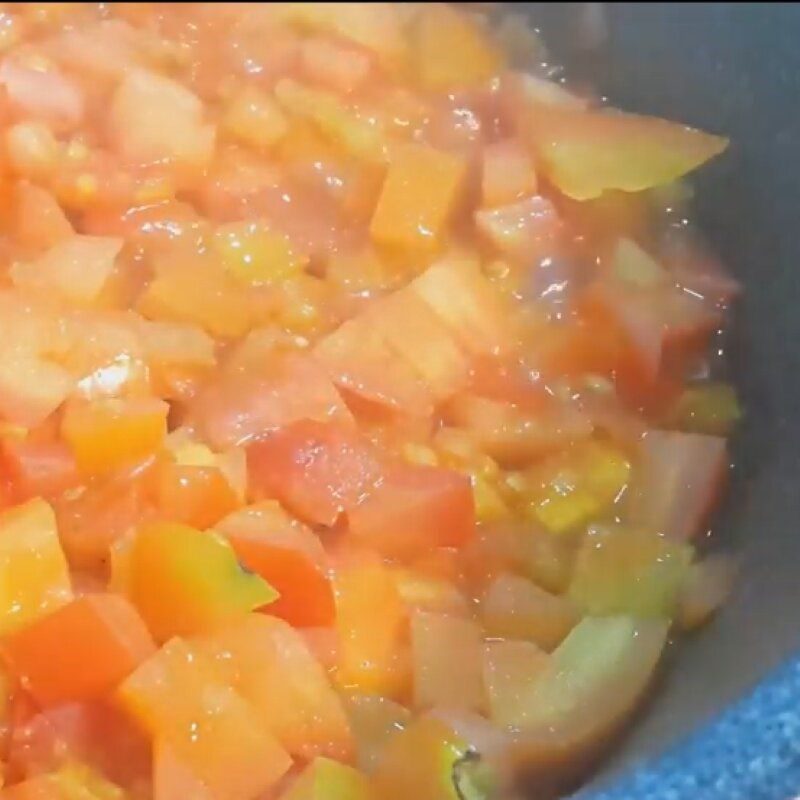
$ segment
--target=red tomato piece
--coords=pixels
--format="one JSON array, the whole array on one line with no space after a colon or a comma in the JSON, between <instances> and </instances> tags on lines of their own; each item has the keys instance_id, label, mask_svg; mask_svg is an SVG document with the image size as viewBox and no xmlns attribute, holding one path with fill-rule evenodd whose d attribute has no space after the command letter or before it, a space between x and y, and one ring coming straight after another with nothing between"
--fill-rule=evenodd
<instances>
[{"instance_id":1,"label":"red tomato piece","mask_svg":"<svg viewBox=\"0 0 800 800\"><path fill-rule=\"evenodd\" d=\"M259 363L246 371L232 370L230 374L224 374L200 395L193 405L191 414L205 438L215 447L220 449L246 441L276 428L304 419L314 419L323 422L330 420L349 422L352 418L337 390L324 370L312 359L306 355L290 352L282 353L273 351L264 353Z\"/></svg>"},{"instance_id":2,"label":"red tomato piece","mask_svg":"<svg viewBox=\"0 0 800 800\"><path fill-rule=\"evenodd\" d=\"M464 545L473 536L475 521L474 501L469 478L455 471L433 467L415 466L395 466L386 473L384 481L359 504L348 513L349 529L358 538L387 556L404 558L413 557L437 547Z\"/></svg>"},{"instance_id":3,"label":"red tomato piece","mask_svg":"<svg viewBox=\"0 0 800 800\"><path fill-rule=\"evenodd\" d=\"M12 635L3 644L3 652L12 670L41 705L46 706L66 701L99 698L112 689L155 651L155 645L143 621L133 606L123 597L111 594L97 594L81 597Z\"/></svg>"},{"instance_id":4,"label":"red tomato piece","mask_svg":"<svg viewBox=\"0 0 800 800\"><path fill-rule=\"evenodd\" d=\"M259 575L278 591L279 597L267 607L270 614L284 619L295 627L322 627L331 625L335 618L335 605L332 587L325 570L326 556L318 538L306 526L290 517L275 503L262 503L233 513L218 523L215 529L228 539L242 564L249 570Z\"/></svg>"},{"instance_id":5,"label":"red tomato piece","mask_svg":"<svg viewBox=\"0 0 800 800\"><path fill-rule=\"evenodd\" d=\"M340 514L356 506L383 477L384 468L378 453L372 445L358 433L338 425L306 420L284 427L248 448L248 468L251 492L257 497L276 498L293 513L305 521L330 526L336 522Z\"/></svg>"},{"instance_id":6,"label":"red tomato piece","mask_svg":"<svg viewBox=\"0 0 800 800\"><path fill-rule=\"evenodd\" d=\"M39 496L49 499L55 498L66 490L81 484L76 461L69 448L60 441L33 441L29 439L18 441L7 439L2 446L2 461L9 474L16 494L20 501Z\"/></svg>"}]
</instances>

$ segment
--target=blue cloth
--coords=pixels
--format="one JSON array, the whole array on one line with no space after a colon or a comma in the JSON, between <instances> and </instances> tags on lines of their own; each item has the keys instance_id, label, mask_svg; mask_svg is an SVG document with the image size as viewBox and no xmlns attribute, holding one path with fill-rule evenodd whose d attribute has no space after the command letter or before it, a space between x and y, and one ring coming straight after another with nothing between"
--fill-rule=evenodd
<instances>
[{"instance_id":1,"label":"blue cloth","mask_svg":"<svg viewBox=\"0 0 800 800\"><path fill-rule=\"evenodd\" d=\"M718 719L669 751L663 756L636 769L611 786L597 791L580 793L574 800L787 800L800 796L800 656L778 669L743 700L727 709Z\"/></svg>"}]
</instances>

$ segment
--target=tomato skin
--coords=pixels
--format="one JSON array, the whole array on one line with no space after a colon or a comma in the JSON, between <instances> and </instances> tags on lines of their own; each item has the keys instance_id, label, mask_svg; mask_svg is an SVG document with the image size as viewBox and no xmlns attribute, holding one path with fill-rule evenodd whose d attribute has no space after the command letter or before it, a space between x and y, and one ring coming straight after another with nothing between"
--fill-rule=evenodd
<instances>
[{"instance_id":1,"label":"tomato skin","mask_svg":"<svg viewBox=\"0 0 800 800\"><path fill-rule=\"evenodd\" d=\"M462 547L474 536L475 512L471 485L468 477L453 471L434 467L414 466L396 466L387 471L384 481L348 514L350 532L361 541L370 545L386 556L404 558L414 557L438 547Z\"/></svg>"},{"instance_id":2,"label":"tomato skin","mask_svg":"<svg viewBox=\"0 0 800 800\"><path fill-rule=\"evenodd\" d=\"M250 491L256 497L276 498L292 512L307 522L332 526L342 512L357 505L364 494L382 478L384 469L377 451L356 432L336 425L303 420L279 430L247 448L248 472L251 482Z\"/></svg>"}]
</instances>

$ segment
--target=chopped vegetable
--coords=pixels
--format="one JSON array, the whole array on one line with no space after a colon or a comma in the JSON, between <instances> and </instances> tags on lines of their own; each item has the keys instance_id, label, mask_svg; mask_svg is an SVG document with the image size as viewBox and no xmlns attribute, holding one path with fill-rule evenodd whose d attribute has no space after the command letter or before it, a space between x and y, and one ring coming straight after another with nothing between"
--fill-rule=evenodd
<instances>
[{"instance_id":1,"label":"chopped vegetable","mask_svg":"<svg viewBox=\"0 0 800 800\"><path fill-rule=\"evenodd\" d=\"M287 792L281 795L281 800L369 800L374 796L369 782L366 777L351 767L323 757L318 757L308 765L300 776Z\"/></svg>"},{"instance_id":2,"label":"chopped vegetable","mask_svg":"<svg viewBox=\"0 0 800 800\"><path fill-rule=\"evenodd\" d=\"M577 110L551 106L544 108L534 103L522 111L521 128L534 148L547 177L567 196L579 200L595 198L607 190L617 189L634 192L670 183L719 154L727 147L728 140L660 119L600 110Z\"/></svg>"},{"instance_id":3,"label":"chopped vegetable","mask_svg":"<svg viewBox=\"0 0 800 800\"><path fill-rule=\"evenodd\" d=\"M14 672L39 703L44 706L68 701L101 697L111 691L143 661L153 654L155 647L144 623L134 608L121 596L110 594L90 594L75 600L14 634L4 642L3 651Z\"/></svg>"},{"instance_id":4,"label":"chopped vegetable","mask_svg":"<svg viewBox=\"0 0 800 800\"><path fill-rule=\"evenodd\" d=\"M270 788L289 768L291 760L267 729L252 706L236 691L218 677L210 664L198 656L184 640L175 637L124 681L118 692L121 704L151 735L168 744L190 772L214 794L237 800L246 800Z\"/></svg>"},{"instance_id":5,"label":"chopped vegetable","mask_svg":"<svg viewBox=\"0 0 800 800\"><path fill-rule=\"evenodd\" d=\"M429 249L434 248L440 242L456 203L465 172L465 164L459 156L422 145L410 145L396 146L391 155L388 172L370 224L370 232L374 241L386 246Z\"/></svg>"},{"instance_id":6,"label":"chopped vegetable","mask_svg":"<svg viewBox=\"0 0 800 800\"><path fill-rule=\"evenodd\" d=\"M705 531L727 472L727 442L742 413L723 365L726 314L742 289L693 232L688 173L725 149L726 140L681 125L613 110L588 87L566 85L525 15L456 3L11 4L0 6L0 257L0 749L0 799L62 800L486 800L509 792L518 766L548 798L593 756L635 708L660 660L669 625L696 629L726 601L734 569L730 555L697 553L691 538Z\"/></svg>"},{"instance_id":7,"label":"chopped vegetable","mask_svg":"<svg viewBox=\"0 0 800 800\"><path fill-rule=\"evenodd\" d=\"M129 577L131 598L157 640L164 641L175 635L198 633L228 622L272 601L278 595L262 578L242 570L230 545L220 536L212 532L205 532L177 523L154 523L143 527L136 533L130 554Z\"/></svg>"},{"instance_id":8,"label":"chopped vegetable","mask_svg":"<svg viewBox=\"0 0 800 800\"><path fill-rule=\"evenodd\" d=\"M416 612L411 618L411 638L415 696L414 701L417 708L441 707L480 710L484 707L483 687L481 669L482 631L476 623L444 614L434 614L426 612Z\"/></svg>"},{"instance_id":9,"label":"chopped vegetable","mask_svg":"<svg viewBox=\"0 0 800 800\"><path fill-rule=\"evenodd\" d=\"M628 613L639 618L672 616L692 558L692 547L656 534L620 528L590 528L578 553L570 589L570 596L586 613L596 615Z\"/></svg>"},{"instance_id":10,"label":"chopped vegetable","mask_svg":"<svg viewBox=\"0 0 800 800\"><path fill-rule=\"evenodd\" d=\"M319 754L348 761L353 751L352 734L340 699L334 691L322 667L313 657L299 633L283 621L263 614L252 614L227 627L197 638L193 643L200 652L212 660L218 670L256 710L282 745L291 755L307 759Z\"/></svg>"},{"instance_id":11,"label":"chopped vegetable","mask_svg":"<svg viewBox=\"0 0 800 800\"><path fill-rule=\"evenodd\" d=\"M71 580L66 560L58 538L55 516L51 507L42 499L33 499L23 504L3 511L0 515L0 632L6 634L19 630L70 602L72 598Z\"/></svg>"}]
</instances>

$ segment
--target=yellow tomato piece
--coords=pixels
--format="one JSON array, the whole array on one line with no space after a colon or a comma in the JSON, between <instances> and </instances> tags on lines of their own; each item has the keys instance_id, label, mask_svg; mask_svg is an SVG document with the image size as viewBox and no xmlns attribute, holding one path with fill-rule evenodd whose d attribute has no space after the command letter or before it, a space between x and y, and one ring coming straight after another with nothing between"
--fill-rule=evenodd
<instances>
[{"instance_id":1,"label":"yellow tomato piece","mask_svg":"<svg viewBox=\"0 0 800 800\"><path fill-rule=\"evenodd\" d=\"M154 523L141 528L134 538L127 568L128 593L156 639L164 641L171 636L203 632L269 603L278 597L276 591L261 578L242 569L230 544L216 533L201 531L178 523Z\"/></svg>"},{"instance_id":2,"label":"yellow tomato piece","mask_svg":"<svg viewBox=\"0 0 800 800\"><path fill-rule=\"evenodd\" d=\"M384 137L379 127L371 121L360 117L353 111L347 108L335 94L322 90L310 88L285 77L275 86L275 93L278 101L287 111L296 116L307 119L315 125L323 135L351 155L373 160L382 160L384 156Z\"/></svg>"},{"instance_id":3,"label":"yellow tomato piece","mask_svg":"<svg viewBox=\"0 0 800 800\"><path fill-rule=\"evenodd\" d=\"M534 489L529 512L551 532L560 534L572 531L608 510L629 483L631 472L631 463L624 453L612 445L594 441L587 441L554 456L535 468L532 473L532 483L539 486Z\"/></svg>"},{"instance_id":4,"label":"yellow tomato piece","mask_svg":"<svg viewBox=\"0 0 800 800\"><path fill-rule=\"evenodd\" d=\"M465 162L460 156L418 144L403 144L393 149L387 174L370 225L371 236L379 244L403 248L433 248L439 242L455 206L465 173Z\"/></svg>"},{"instance_id":5,"label":"yellow tomato piece","mask_svg":"<svg viewBox=\"0 0 800 800\"><path fill-rule=\"evenodd\" d=\"M99 475L142 460L156 452L164 441L167 431L167 416L169 408L165 402L154 398L103 398L88 401L78 400L71 401L66 407L61 425L62 435L72 450L81 472L87 475Z\"/></svg>"},{"instance_id":6,"label":"yellow tomato piece","mask_svg":"<svg viewBox=\"0 0 800 800\"><path fill-rule=\"evenodd\" d=\"M224 135L247 146L260 150L267 149L278 143L288 133L289 125L283 112L274 98L260 88L253 86L245 86L236 92L226 103L221 122L221 130Z\"/></svg>"},{"instance_id":7,"label":"yellow tomato piece","mask_svg":"<svg viewBox=\"0 0 800 800\"><path fill-rule=\"evenodd\" d=\"M35 499L0 513L0 634L7 634L68 603L73 598L67 562L59 541L55 516L51 507L43 499Z\"/></svg>"},{"instance_id":8,"label":"yellow tomato piece","mask_svg":"<svg viewBox=\"0 0 800 800\"><path fill-rule=\"evenodd\" d=\"M263 224L256 222L235 222L218 227L212 242L213 250L228 273L238 281L249 286L269 285L279 283L300 273L308 262L307 255L296 252L286 237L269 229Z\"/></svg>"},{"instance_id":9,"label":"yellow tomato piece","mask_svg":"<svg viewBox=\"0 0 800 800\"><path fill-rule=\"evenodd\" d=\"M197 269L192 265L182 265L166 269L155 277L138 301L138 309L142 315L150 319L177 322L196 323L212 335L227 338L238 338L249 330L253 321L253 311L249 296L244 288L222 269L203 266Z\"/></svg>"},{"instance_id":10,"label":"yellow tomato piece","mask_svg":"<svg viewBox=\"0 0 800 800\"><path fill-rule=\"evenodd\" d=\"M413 55L419 81L424 89L435 91L469 87L483 84L498 73L503 65L503 58L501 53L475 21L462 12L445 3L421 4L416 24L413 46Z\"/></svg>"}]
</instances>

